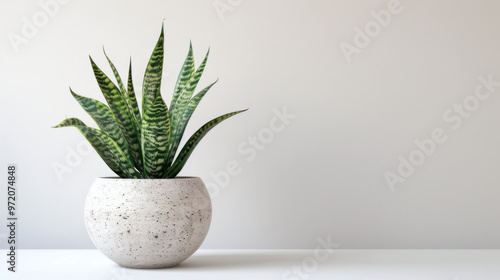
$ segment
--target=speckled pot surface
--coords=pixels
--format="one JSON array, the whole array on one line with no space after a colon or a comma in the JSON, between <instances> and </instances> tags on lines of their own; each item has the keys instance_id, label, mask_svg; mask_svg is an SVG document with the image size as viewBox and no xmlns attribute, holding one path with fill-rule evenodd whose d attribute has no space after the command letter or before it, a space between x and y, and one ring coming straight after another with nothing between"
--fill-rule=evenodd
<instances>
[{"instance_id":1,"label":"speckled pot surface","mask_svg":"<svg viewBox=\"0 0 500 280\"><path fill-rule=\"evenodd\" d=\"M163 268L176 266L193 254L201 245L207 234L211 219L212 208L209 194L201 179L196 177L181 177L173 179L136 179L102 178L96 179L90 189L86 199L84 213L87 230L96 247L105 255L112 260L122 266L132 268Z\"/></svg>"}]
</instances>

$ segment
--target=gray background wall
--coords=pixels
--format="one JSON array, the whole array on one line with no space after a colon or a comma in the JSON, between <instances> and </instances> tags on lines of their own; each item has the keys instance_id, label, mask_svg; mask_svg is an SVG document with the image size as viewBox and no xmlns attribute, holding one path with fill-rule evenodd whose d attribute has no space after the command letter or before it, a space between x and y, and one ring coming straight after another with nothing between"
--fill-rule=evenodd
<instances>
[{"instance_id":1,"label":"gray background wall","mask_svg":"<svg viewBox=\"0 0 500 280\"><path fill-rule=\"evenodd\" d=\"M93 248L84 226L82 211L86 193L94 178L114 175L88 147L75 129L50 129L66 117L78 116L90 124L91 120L70 95L68 87L83 95L103 100L91 72L88 53L109 73L102 51L103 45L122 73L126 73L129 56L133 59L136 88L140 88L145 66L159 34L161 21L165 18L166 42L164 97L169 100L176 77L192 39L197 65L210 45L211 55L200 86L207 85L219 77L219 81L197 110L187 131L188 136L208 119L229 111L249 107L248 112L228 121L210 133L193 154L181 175L201 176L212 194L214 210L213 223L203 248L315 248L318 238L333 240L343 248L500 248L500 188L500 85L499 1L409 1L359 1L347 0L325 1L273 0L141 1L53 0L1 1L0 11L0 29L1 157L1 181L6 182L6 164L17 163L19 171L19 239L22 248ZM0 194L0 210L5 213L6 193L4 189ZM0 227L1 245L5 247L6 227ZM239 166L228 171L227 164Z\"/></svg>"}]
</instances>

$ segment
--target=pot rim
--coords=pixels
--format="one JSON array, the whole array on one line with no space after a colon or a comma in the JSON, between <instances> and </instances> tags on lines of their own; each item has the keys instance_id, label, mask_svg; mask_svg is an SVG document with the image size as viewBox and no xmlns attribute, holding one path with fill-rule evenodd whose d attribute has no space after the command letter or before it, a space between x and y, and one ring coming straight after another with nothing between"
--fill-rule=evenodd
<instances>
[{"instance_id":1,"label":"pot rim","mask_svg":"<svg viewBox=\"0 0 500 280\"><path fill-rule=\"evenodd\" d=\"M154 181L155 180L184 180L201 179L200 177L192 176L178 176L180 177L170 178L160 178L162 179L156 178L137 178L139 179L134 178L130 178L110 177L98 177L95 179L106 180L112 180L129 181L148 180Z\"/></svg>"}]
</instances>

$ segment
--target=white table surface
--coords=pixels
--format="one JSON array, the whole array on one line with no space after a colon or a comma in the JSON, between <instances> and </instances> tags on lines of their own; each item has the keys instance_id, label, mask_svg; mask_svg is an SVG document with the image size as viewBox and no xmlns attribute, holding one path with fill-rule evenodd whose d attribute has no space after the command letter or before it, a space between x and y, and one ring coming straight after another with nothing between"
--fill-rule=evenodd
<instances>
[{"instance_id":1,"label":"white table surface","mask_svg":"<svg viewBox=\"0 0 500 280\"><path fill-rule=\"evenodd\" d=\"M336 249L330 252L308 250L200 250L176 268L141 270L122 268L108 259L97 250L18 250L18 271L14 273L8 271L6 262L1 265L0 279L40 280L44 279L57 280L100 280L199 279L235 280L246 279L302 279L381 280L487 280L500 280L500 250L354 250ZM0 250L2 254L6 260L6 250Z\"/></svg>"}]
</instances>

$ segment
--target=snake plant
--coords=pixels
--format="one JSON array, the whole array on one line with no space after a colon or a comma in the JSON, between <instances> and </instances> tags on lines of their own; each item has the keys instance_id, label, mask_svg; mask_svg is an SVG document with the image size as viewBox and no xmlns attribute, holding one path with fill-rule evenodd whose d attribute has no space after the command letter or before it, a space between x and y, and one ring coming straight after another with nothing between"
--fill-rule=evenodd
<instances>
[{"instance_id":1,"label":"snake plant","mask_svg":"<svg viewBox=\"0 0 500 280\"><path fill-rule=\"evenodd\" d=\"M81 132L112 171L122 178L174 178L181 170L189 157L199 142L211 129L224 120L246 110L237 111L222 115L209 121L196 131L188 140L177 155L177 151L187 124L198 104L208 91L217 81L209 85L193 96L198 83L205 67L209 53L207 52L201 64L196 70L191 43L188 53L178 77L169 109L163 99L160 92L164 54L164 33L162 25L161 33L148 63L144 76L142 92L142 116L139 108L132 80L132 64L130 60L126 88L117 70L104 50L104 54L116 80L116 85L89 57L95 77L108 105L96 100L78 95L70 88L71 94L98 125L99 129L89 127L77 118L68 118L55 127L75 127Z\"/></svg>"}]
</instances>

